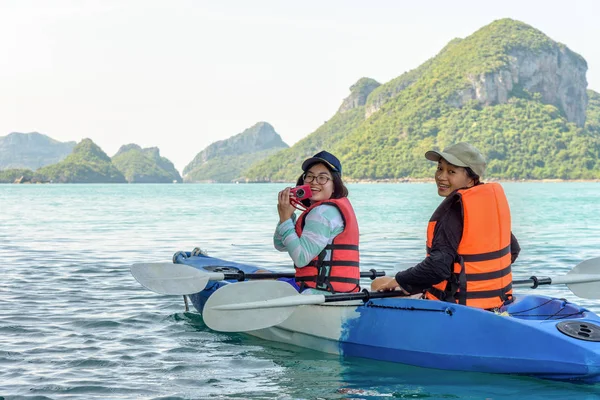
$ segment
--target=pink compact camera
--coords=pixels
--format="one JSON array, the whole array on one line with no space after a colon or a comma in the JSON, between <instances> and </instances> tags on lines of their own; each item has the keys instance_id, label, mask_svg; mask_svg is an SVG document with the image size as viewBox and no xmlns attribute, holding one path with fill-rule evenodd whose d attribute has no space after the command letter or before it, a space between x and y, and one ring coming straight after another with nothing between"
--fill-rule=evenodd
<instances>
[{"instance_id":1,"label":"pink compact camera","mask_svg":"<svg viewBox=\"0 0 600 400\"><path fill-rule=\"evenodd\" d=\"M302 201L302 200L311 198L313 194L310 188L310 185L301 185L290 189L290 193L292 194L292 199L298 201Z\"/></svg>"}]
</instances>

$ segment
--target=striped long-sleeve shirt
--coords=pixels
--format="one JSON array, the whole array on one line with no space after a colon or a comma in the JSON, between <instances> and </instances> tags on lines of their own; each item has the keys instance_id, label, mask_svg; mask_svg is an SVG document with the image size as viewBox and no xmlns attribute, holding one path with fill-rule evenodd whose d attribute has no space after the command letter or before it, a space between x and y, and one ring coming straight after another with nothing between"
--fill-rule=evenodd
<instances>
[{"instance_id":1,"label":"striped long-sleeve shirt","mask_svg":"<svg viewBox=\"0 0 600 400\"><path fill-rule=\"evenodd\" d=\"M277 250L282 251L287 251L294 263L298 267L304 267L324 249L326 245L332 243L333 239L344 230L344 223L340 212L337 207L329 205L321 205L312 209L305 218L305 223L301 237L296 234L295 227L295 214L291 218L277 225L274 235L274 245ZM330 253L328 250L325 260L330 260Z\"/></svg>"}]
</instances>

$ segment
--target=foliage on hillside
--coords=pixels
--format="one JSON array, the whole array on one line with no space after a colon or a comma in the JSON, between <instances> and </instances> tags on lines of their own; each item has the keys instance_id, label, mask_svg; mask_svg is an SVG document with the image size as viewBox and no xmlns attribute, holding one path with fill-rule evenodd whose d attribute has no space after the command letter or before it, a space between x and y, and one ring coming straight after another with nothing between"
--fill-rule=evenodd
<instances>
[{"instance_id":1,"label":"foliage on hillside","mask_svg":"<svg viewBox=\"0 0 600 400\"><path fill-rule=\"evenodd\" d=\"M158 149L156 147L143 149L139 146L135 144L130 144L121 147L117 153L112 159L113 164L125 177L129 183L170 183L174 181L182 182L182 178L171 162L167 158L161 157Z\"/></svg>"},{"instance_id":2,"label":"foliage on hillside","mask_svg":"<svg viewBox=\"0 0 600 400\"><path fill-rule=\"evenodd\" d=\"M27 169L8 169L6 170L0 170L0 183L13 183L17 179L23 177L29 181L34 175L34 171Z\"/></svg>"},{"instance_id":3,"label":"foliage on hillside","mask_svg":"<svg viewBox=\"0 0 600 400\"><path fill-rule=\"evenodd\" d=\"M561 178L568 179L600 179L600 134L599 125L600 101L597 94L590 91L586 127L579 128L566 120L562 112L555 106L542 103L539 93L530 93L516 84L507 104L483 106L474 101L458 109L449 99L471 84L467 76L495 71L509 63L509 51L518 50L534 54L543 50L561 48L585 63L583 59L529 25L508 19L503 19L486 26L465 39L452 41L438 55L419 67L375 89L367 100L366 107L355 108L352 115L338 114L312 134L292 147L252 166L244 175L254 181L277 180L290 181L297 177L301 160L316 151L326 149L337 155L344 163L345 177L355 179L400 179L410 177L431 177L435 166L423 158L424 153L431 148L443 149L447 145L461 141L469 141L480 149L488 160L487 177L497 178L528 179ZM374 105L379 110L364 119L364 110Z\"/></svg>"},{"instance_id":4,"label":"foliage on hillside","mask_svg":"<svg viewBox=\"0 0 600 400\"><path fill-rule=\"evenodd\" d=\"M475 104L448 112L439 117L428 120L426 124L410 123L398 124L397 120L381 115L371 123L362 124L345 142L333 147L334 151L344 154L352 154L347 163L348 177L359 179L376 179L414 177L431 177L435 168L433 163L426 161L423 156L426 151L433 148L441 149L455 142L464 141L472 143L480 149L488 161L486 176L491 178L536 179L556 178L569 179L600 179L600 136L587 129L578 128L564 119L556 107L533 100L513 98L507 104L484 107Z\"/></svg>"},{"instance_id":5,"label":"foliage on hillside","mask_svg":"<svg viewBox=\"0 0 600 400\"><path fill-rule=\"evenodd\" d=\"M588 106L586 114L586 131L593 135L597 137L600 136L600 94L591 90L587 90L588 98Z\"/></svg>"},{"instance_id":6,"label":"foliage on hillside","mask_svg":"<svg viewBox=\"0 0 600 400\"><path fill-rule=\"evenodd\" d=\"M368 111L372 107L379 107L391 98L396 96L400 92L414 83L424 75L435 62L435 61L449 50L462 41L463 40L457 38L448 43L436 56L428 60L416 68L407 72L376 88L371 94L367 100L366 106Z\"/></svg>"},{"instance_id":7,"label":"foliage on hillside","mask_svg":"<svg viewBox=\"0 0 600 400\"><path fill-rule=\"evenodd\" d=\"M85 139L75 146L72 153L61 162L41 168L35 171L35 176L41 180L47 180L56 183L125 183L126 181L124 177L112 163L110 158L90 139Z\"/></svg>"}]
</instances>

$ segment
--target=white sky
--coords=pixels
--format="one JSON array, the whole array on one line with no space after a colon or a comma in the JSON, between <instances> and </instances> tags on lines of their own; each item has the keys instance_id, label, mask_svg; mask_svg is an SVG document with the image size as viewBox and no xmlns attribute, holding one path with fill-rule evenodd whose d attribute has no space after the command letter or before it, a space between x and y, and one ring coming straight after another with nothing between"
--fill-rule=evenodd
<instances>
[{"instance_id":1,"label":"white sky","mask_svg":"<svg viewBox=\"0 0 600 400\"><path fill-rule=\"evenodd\" d=\"M421 64L455 37L465 37L496 19L508 17L528 23L583 56L588 61L588 87L600 92L600 1L508 0L499 1L465 0L440 1L328 0L277 1L259 0L86 0L0 0L0 137L13 132L41 132L61 141L78 140L89 137L111 157L123 144L136 143L143 147L158 146L162 155L170 159L180 171L200 151L214 141L227 139L259 121L268 121L290 146L309 134L335 113L352 84L365 75L384 83Z\"/></svg>"}]
</instances>

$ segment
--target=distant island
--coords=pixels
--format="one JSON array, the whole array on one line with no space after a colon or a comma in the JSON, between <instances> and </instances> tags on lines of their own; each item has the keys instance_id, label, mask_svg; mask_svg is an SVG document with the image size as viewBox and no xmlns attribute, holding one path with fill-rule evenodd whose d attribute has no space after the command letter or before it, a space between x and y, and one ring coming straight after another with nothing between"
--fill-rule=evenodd
<instances>
[{"instance_id":1,"label":"distant island","mask_svg":"<svg viewBox=\"0 0 600 400\"><path fill-rule=\"evenodd\" d=\"M161 156L158 148L154 147L141 149L141 147L135 144L129 144L121 147L117 153L112 158L112 163L124 176L128 183L182 183L182 178L171 161Z\"/></svg>"},{"instance_id":2,"label":"distant island","mask_svg":"<svg viewBox=\"0 0 600 400\"><path fill-rule=\"evenodd\" d=\"M399 181L431 178L433 166L424 160L423 153L432 148L442 149L453 142L468 141L478 147L488 159L486 178L521 180L563 179L568 180L600 180L600 94L587 88L585 59L530 25L510 19L501 19L493 22L464 39L453 39L436 55L418 67L382 84L370 78L362 78L350 87L350 93L333 116L315 131L291 147L283 142L273 126L263 121L228 139L216 142L199 151L180 176L168 159L160 157L158 148L143 149L135 144L124 145L112 159L88 138L76 145L72 142L62 143L38 133L23 134L13 133L0 139L0 182L54 182L77 183L108 182L120 183L213 182L291 182L297 177L301 160L323 149L336 154L344 164L345 180Z\"/></svg>"},{"instance_id":3,"label":"distant island","mask_svg":"<svg viewBox=\"0 0 600 400\"><path fill-rule=\"evenodd\" d=\"M185 182L238 182L243 179L243 173L253 164L281 150L289 147L269 123L265 122L260 122L240 133L228 139L213 143L199 153L195 157L183 170Z\"/></svg>"},{"instance_id":4,"label":"distant island","mask_svg":"<svg viewBox=\"0 0 600 400\"><path fill-rule=\"evenodd\" d=\"M90 139L85 139L73 147L71 154L57 163L42 167L34 171L27 169L9 169L0 171L0 183L134 183L138 182L149 183L161 183L182 182L181 177L170 161L165 158L161 157L157 148L143 149L134 144L122 146L118 153L112 159L98 146Z\"/></svg>"},{"instance_id":5,"label":"distant island","mask_svg":"<svg viewBox=\"0 0 600 400\"><path fill-rule=\"evenodd\" d=\"M142 148L136 144L125 145L111 158L97 145L90 139L84 139L72 148L71 152L58 162L34 170L26 168L12 168L0 170L0 183L180 183L184 181L170 160L161 156L158 147ZM263 122L259 122L243 132L223 141L215 142L199 153L185 168L185 182L231 182L240 179L242 172L255 162L259 161L280 150L288 147L270 124ZM27 134L11 133L12 143L20 143L38 140L42 143L60 143L44 135L36 133ZM40 150L32 146L35 152Z\"/></svg>"},{"instance_id":6,"label":"distant island","mask_svg":"<svg viewBox=\"0 0 600 400\"><path fill-rule=\"evenodd\" d=\"M126 181L123 175L112 163L110 158L90 139L84 139L74 147L73 152L63 160L58 163L43 167L35 171L34 177L41 181L59 183L125 183Z\"/></svg>"},{"instance_id":7,"label":"distant island","mask_svg":"<svg viewBox=\"0 0 600 400\"><path fill-rule=\"evenodd\" d=\"M0 138L0 170L13 169L28 169L32 170L61 161L71 153L76 144L74 141L66 142L61 142L53 139L46 135L35 132L25 134L14 132L6 136Z\"/></svg>"}]
</instances>

